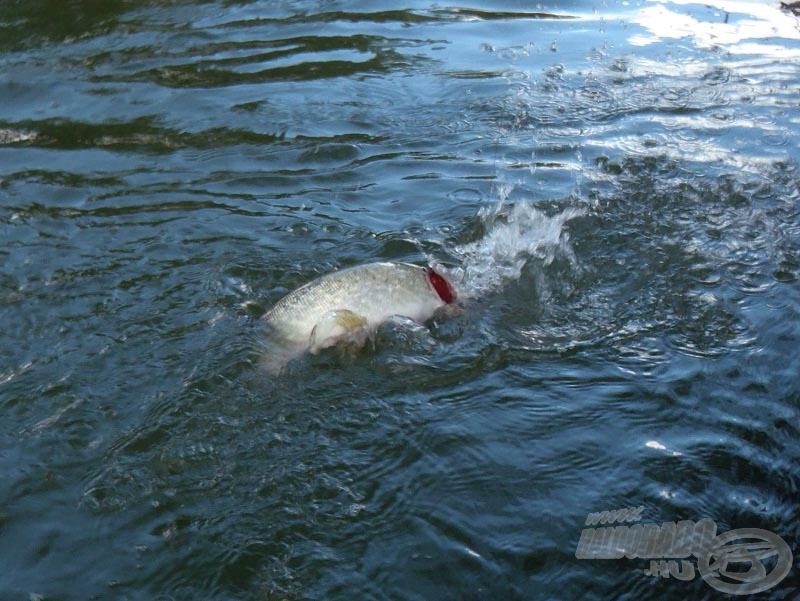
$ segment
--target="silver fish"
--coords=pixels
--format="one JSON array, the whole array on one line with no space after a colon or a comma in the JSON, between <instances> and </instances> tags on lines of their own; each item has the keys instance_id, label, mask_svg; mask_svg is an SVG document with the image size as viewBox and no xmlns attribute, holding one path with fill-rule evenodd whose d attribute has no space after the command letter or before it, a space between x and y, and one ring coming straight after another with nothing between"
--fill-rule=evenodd
<instances>
[{"instance_id":1,"label":"silver fish","mask_svg":"<svg viewBox=\"0 0 800 601\"><path fill-rule=\"evenodd\" d=\"M295 290L284 297L263 317L271 341L264 362L265 367L272 373L279 373L287 362L306 351L314 354L323 349L343 342L362 347L370 334L382 323L394 316L403 316L422 323L430 319L439 308L453 304L458 295L448 278L433 268L404 263L380 262L343 269L323 276Z\"/></svg>"}]
</instances>

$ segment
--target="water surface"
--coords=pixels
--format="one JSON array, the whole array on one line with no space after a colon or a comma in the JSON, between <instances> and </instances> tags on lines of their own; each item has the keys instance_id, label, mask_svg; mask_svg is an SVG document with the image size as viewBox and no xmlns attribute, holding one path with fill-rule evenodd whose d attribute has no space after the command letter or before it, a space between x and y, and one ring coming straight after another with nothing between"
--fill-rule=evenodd
<instances>
[{"instance_id":1,"label":"water surface","mask_svg":"<svg viewBox=\"0 0 800 601\"><path fill-rule=\"evenodd\" d=\"M646 560L580 560L574 556L587 513L642 505L645 522L714 519L720 530L761 527L782 537L798 557L800 272L800 31L797 17L770 2L505 2L395 5L378 2L63 2L35 1L0 4L0 556L0 597L12 599L674 599L723 597L699 577L690 582L646 576ZM259 370L260 318L284 293L330 270L376 260L440 261L459 279L467 312L457 319L423 328L387 326L372 346L351 359L330 353L297 361L277 380ZM787 599L798 593L796 571L760 598Z\"/></svg>"}]
</instances>

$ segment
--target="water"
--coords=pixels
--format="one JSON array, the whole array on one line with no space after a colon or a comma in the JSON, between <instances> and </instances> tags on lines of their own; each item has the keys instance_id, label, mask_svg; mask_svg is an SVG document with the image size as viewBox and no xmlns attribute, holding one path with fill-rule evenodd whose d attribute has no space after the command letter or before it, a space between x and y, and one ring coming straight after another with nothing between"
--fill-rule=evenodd
<instances>
[{"instance_id":1,"label":"water","mask_svg":"<svg viewBox=\"0 0 800 601\"><path fill-rule=\"evenodd\" d=\"M721 531L754 527L777 533L798 557L800 270L799 148L800 34L797 18L771 2L501 2L445 5L326 2L56 2L0 3L0 494L0 596L4 599L673 599L722 597L699 577L689 582L644 575L646 559L582 560L574 556L588 512L643 506L643 522L714 519ZM347 359L331 353L298 361L283 379L258 370L259 317L287 291L333 269L377 260L438 261L459 278L467 298L464 316L426 328L382 329L375 346ZM798 593L797 568L759 598L789 599Z\"/></svg>"}]
</instances>

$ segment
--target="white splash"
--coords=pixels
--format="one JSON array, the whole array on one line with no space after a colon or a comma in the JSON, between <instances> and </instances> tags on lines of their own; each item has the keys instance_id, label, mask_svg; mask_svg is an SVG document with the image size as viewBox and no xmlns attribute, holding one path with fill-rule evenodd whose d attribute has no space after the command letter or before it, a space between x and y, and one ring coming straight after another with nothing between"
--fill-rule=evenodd
<instances>
[{"instance_id":1,"label":"white splash","mask_svg":"<svg viewBox=\"0 0 800 601\"><path fill-rule=\"evenodd\" d=\"M558 252L562 252L574 266L578 264L568 244L568 233L564 231L564 223L585 213L582 209L570 208L554 215L548 215L529 203L505 204L502 198L495 206L480 209L478 216L485 223L486 233L482 238L474 242L458 246L451 252L460 259L461 266L454 275L460 281L459 292L462 297L477 297L499 289L506 284L518 280L526 264L532 257L541 261L546 265L552 262Z\"/></svg>"}]
</instances>

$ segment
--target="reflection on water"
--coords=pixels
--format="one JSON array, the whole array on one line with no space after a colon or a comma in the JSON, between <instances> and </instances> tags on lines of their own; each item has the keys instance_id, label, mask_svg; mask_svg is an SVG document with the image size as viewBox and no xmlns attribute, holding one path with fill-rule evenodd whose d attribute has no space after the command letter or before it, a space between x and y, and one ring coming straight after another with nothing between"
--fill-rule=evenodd
<instances>
[{"instance_id":1,"label":"reflection on water","mask_svg":"<svg viewBox=\"0 0 800 601\"><path fill-rule=\"evenodd\" d=\"M34 2L0 5L0 341L0 598L395 599L710 598L706 582L647 577L637 561L578 561L575 548L588 513L642 505L645 522L711 518L724 530L749 527L774 531L797 553L798 423L800 232L798 149L798 19L775 3L733 2L545 3L537 7L327 2ZM261 317L284 293L336 268L379 260L419 261L439 261L459 277L466 296L464 316L421 329L390 324L365 351L345 360L331 353L299 362L288 378L271 379L257 368ZM793 582L788 579L762 597L791 598Z\"/></svg>"},{"instance_id":2,"label":"reflection on water","mask_svg":"<svg viewBox=\"0 0 800 601\"><path fill-rule=\"evenodd\" d=\"M707 2L702 7L691 0L672 0L668 2L649 3L632 17L632 22L648 30L648 34L634 34L627 39L635 47L674 39L689 39L697 47L717 51L724 50L740 55L752 54L783 59L797 58L797 49L772 43L772 39L799 40L800 32L796 18L782 10L778 4L744 1Z\"/></svg>"}]
</instances>

